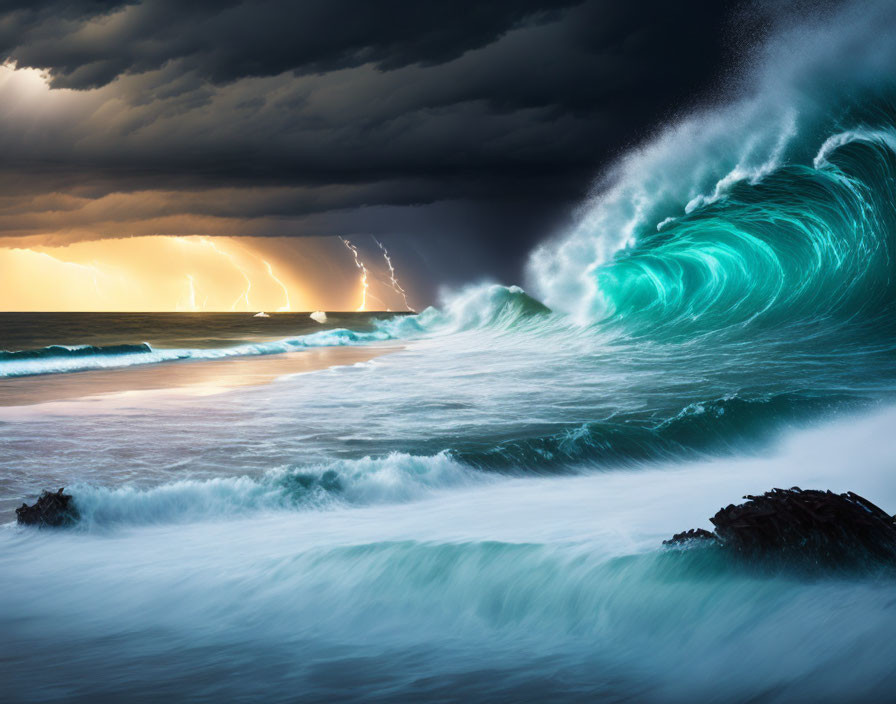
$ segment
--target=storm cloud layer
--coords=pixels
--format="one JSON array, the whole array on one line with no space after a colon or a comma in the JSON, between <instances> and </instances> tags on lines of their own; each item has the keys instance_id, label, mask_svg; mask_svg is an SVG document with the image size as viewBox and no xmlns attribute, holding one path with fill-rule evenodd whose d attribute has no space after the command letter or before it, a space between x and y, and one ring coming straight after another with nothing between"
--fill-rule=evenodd
<instances>
[{"instance_id":1,"label":"storm cloud layer","mask_svg":"<svg viewBox=\"0 0 896 704\"><path fill-rule=\"evenodd\" d=\"M733 68L770 20L767 11L739 3L589 2L355 2L340 0L292 2L224 2L49 0L25 3L0 2L0 56L8 63L0 72L0 241L22 238L56 241L153 234L302 236L371 234L400 241L450 280L487 275L511 280L531 243L564 225L604 164L678 112L726 93Z\"/></svg>"}]
</instances>

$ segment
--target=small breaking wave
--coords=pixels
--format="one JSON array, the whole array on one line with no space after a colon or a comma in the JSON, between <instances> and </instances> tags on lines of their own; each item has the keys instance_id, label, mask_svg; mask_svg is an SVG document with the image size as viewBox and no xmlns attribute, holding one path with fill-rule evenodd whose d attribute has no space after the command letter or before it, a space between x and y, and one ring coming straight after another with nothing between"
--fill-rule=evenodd
<instances>
[{"instance_id":1,"label":"small breaking wave","mask_svg":"<svg viewBox=\"0 0 896 704\"><path fill-rule=\"evenodd\" d=\"M0 351L0 362L43 359L66 358L98 356L109 356L148 353L153 351L148 343L124 344L105 346L79 345L75 346L53 345L41 348L17 351Z\"/></svg>"},{"instance_id":2,"label":"small breaking wave","mask_svg":"<svg viewBox=\"0 0 896 704\"><path fill-rule=\"evenodd\" d=\"M378 328L392 336L404 338L418 336L422 334L450 334L483 329L502 331L515 331L529 323L542 320L553 312L547 306L529 295L519 286L504 286L499 284L470 285L447 296L441 308L429 307L417 315L396 317L379 322Z\"/></svg>"},{"instance_id":3,"label":"small breaking wave","mask_svg":"<svg viewBox=\"0 0 896 704\"><path fill-rule=\"evenodd\" d=\"M384 457L338 461L316 466L272 470L257 478L245 476L216 478L205 480L181 480L146 489L129 486L112 488L77 483L70 488L84 528L194 522L271 511L311 509L343 504L362 505L411 501L439 488L459 485L473 481L476 474L445 452L430 456L417 456L395 452Z\"/></svg>"},{"instance_id":4,"label":"small breaking wave","mask_svg":"<svg viewBox=\"0 0 896 704\"><path fill-rule=\"evenodd\" d=\"M242 356L254 356L278 354L325 346L349 346L389 340L392 336L384 330L368 332L358 332L345 329L334 329L297 337L262 343L250 343L223 348L201 349L175 349L153 348L148 343L115 345L106 347L57 345L31 350L0 352L0 378L76 372L125 367L183 360L211 360Z\"/></svg>"},{"instance_id":5,"label":"small breaking wave","mask_svg":"<svg viewBox=\"0 0 896 704\"><path fill-rule=\"evenodd\" d=\"M468 287L450 298L442 309L431 307L416 316L397 315L374 321L374 330L360 331L341 328L267 342L250 343L218 348L184 349L154 348L147 343L100 346L83 345L75 346L54 345L37 349L14 351L0 351L0 378L66 373L126 367L184 360L212 360L243 356L273 355L320 347L361 345L398 339L407 339L433 334L447 334L485 328L508 331L518 328L527 321L546 316L552 311L516 286L492 285Z\"/></svg>"}]
</instances>

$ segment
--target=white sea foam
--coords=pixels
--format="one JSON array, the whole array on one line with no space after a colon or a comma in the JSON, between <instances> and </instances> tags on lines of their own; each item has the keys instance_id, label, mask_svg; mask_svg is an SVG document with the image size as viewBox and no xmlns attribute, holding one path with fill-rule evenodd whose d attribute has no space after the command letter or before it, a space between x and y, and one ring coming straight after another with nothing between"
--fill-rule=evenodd
<instances>
[{"instance_id":1,"label":"white sea foam","mask_svg":"<svg viewBox=\"0 0 896 704\"><path fill-rule=\"evenodd\" d=\"M243 479L228 485L204 484L205 498L180 487L96 496L95 517L105 502L120 501L122 514L105 526L130 526L126 531L0 531L0 571L6 604L0 624L16 638L0 648L36 664L49 645L79 653L55 667L52 681L115 681L112 673L137 657L162 682L187 677L198 662L218 678L238 651L289 674L275 680L307 691L315 678L295 661L312 662L323 653L348 681L358 676L358 656L371 657L370 642L387 655L388 667L380 668L377 686L398 685L422 658L429 680L450 679L452 672L474 673L486 658L493 669L482 683L503 688L548 676L562 662L568 686L595 686L595 671L611 671L620 696L634 690L651 701L711 700L722 687L726 698L762 698L771 681L786 699L838 700L882 695L893 682L888 646L896 620L889 583L846 576L810 581L740 572L698 555L664 554L659 542L673 531L701 525L721 505L777 484L856 489L892 510L896 495L890 476L896 453L891 432L895 411L794 434L766 457L653 467L562 478L502 479L465 487L463 482L402 502L318 511L305 508L245 511L226 515L259 485ZM186 524L176 519L181 509L204 501L218 504L204 520ZM268 678L254 678L231 684L231 691L259 694ZM7 682L19 692L36 676L26 663ZM213 644L217 658L197 660L190 648L202 642ZM395 459L396 479L404 484L418 473Z\"/></svg>"}]
</instances>

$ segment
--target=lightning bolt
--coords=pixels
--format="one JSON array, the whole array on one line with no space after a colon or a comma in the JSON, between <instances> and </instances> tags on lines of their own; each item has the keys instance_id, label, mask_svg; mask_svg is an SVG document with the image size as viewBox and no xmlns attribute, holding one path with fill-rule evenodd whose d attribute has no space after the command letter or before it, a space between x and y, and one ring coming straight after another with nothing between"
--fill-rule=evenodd
<instances>
[{"instance_id":1,"label":"lightning bolt","mask_svg":"<svg viewBox=\"0 0 896 704\"><path fill-rule=\"evenodd\" d=\"M339 237L345 246L350 250L353 255L356 267L361 271L362 297L360 306L356 309L359 313L365 310L369 285L368 280L368 272L366 267L360 258L357 248L345 238Z\"/></svg>"},{"instance_id":2,"label":"lightning bolt","mask_svg":"<svg viewBox=\"0 0 896 704\"><path fill-rule=\"evenodd\" d=\"M220 249L208 238L201 238L202 243L210 247L219 254L225 257L242 276L246 283L246 288L237 298L231 306L232 311L236 309L241 300L245 300L246 310L252 309L249 297L252 285L250 278L242 267L240 267L233 255Z\"/></svg>"},{"instance_id":3,"label":"lightning bolt","mask_svg":"<svg viewBox=\"0 0 896 704\"><path fill-rule=\"evenodd\" d=\"M373 238L376 243L382 251L389 270L391 285L394 291L398 293L402 296L406 309L411 312L416 312L408 303L406 292L400 284L397 278L393 264L387 250L384 245L375 238Z\"/></svg>"},{"instance_id":4,"label":"lightning bolt","mask_svg":"<svg viewBox=\"0 0 896 704\"><path fill-rule=\"evenodd\" d=\"M223 249L208 237L200 237L199 242L227 260L240 274L244 279L246 286L231 306L231 310L235 310L240 303L244 301L246 310L253 310L249 297L252 287L252 281L248 273L239 263L235 255ZM250 251L248 254L263 264L268 274L281 288L285 297L285 305L278 308L277 312L291 311L291 304L289 290L282 280L277 277L270 263ZM176 241L183 244L192 244L198 246L196 242L190 240L178 238ZM201 307L205 309L205 302Z\"/></svg>"},{"instance_id":5,"label":"lightning bolt","mask_svg":"<svg viewBox=\"0 0 896 704\"><path fill-rule=\"evenodd\" d=\"M277 309L277 312L288 312L291 308L289 295L289 291L285 285L280 279L276 277L271 266L267 260L261 260L267 269L269 275L283 290L286 300L285 305Z\"/></svg>"}]
</instances>

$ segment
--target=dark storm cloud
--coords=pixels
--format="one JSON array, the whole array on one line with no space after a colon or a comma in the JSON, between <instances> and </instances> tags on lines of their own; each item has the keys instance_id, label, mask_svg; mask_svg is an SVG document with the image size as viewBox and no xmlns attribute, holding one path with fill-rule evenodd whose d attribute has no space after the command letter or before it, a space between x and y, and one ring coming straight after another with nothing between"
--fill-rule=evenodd
<instances>
[{"instance_id":1,"label":"dark storm cloud","mask_svg":"<svg viewBox=\"0 0 896 704\"><path fill-rule=\"evenodd\" d=\"M334 234L366 230L415 237L415 245L442 252L446 240L459 254L455 276L489 273L513 279L530 243L562 225L603 164L638 141L669 115L726 91L726 76L768 15L740 4L600 1L548 3L533 0L484 3L434 2L113 2L62 1L0 4L0 54L19 67L45 71L53 91L10 80L1 86L0 236L71 233L78 237L147 233Z\"/></svg>"},{"instance_id":2,"label":"dark storm cloud","mask_svg":"<svg viewBox=\"0 0 896 704\"><path fill-rule=\"evenodd\" d=\"M157 0L153 2L50 2L22 4L19 10L11 3L0 50L24 66L49 69L54 86L78 88L100 87L122 73L156 70L170 61L188 58L198 75L218 83L250 76L272 76L286 71L319 72L372 63L385 71L416 63L432 65L455 59L466 51L489 44L505 32L524 23L545 23L558 15L559 9L582 1L545 3L539 0L508 0L487 2L409 2L397 0L304 0L300 2L265 0L260 2Z\"/></svg>"}]
</instances>

